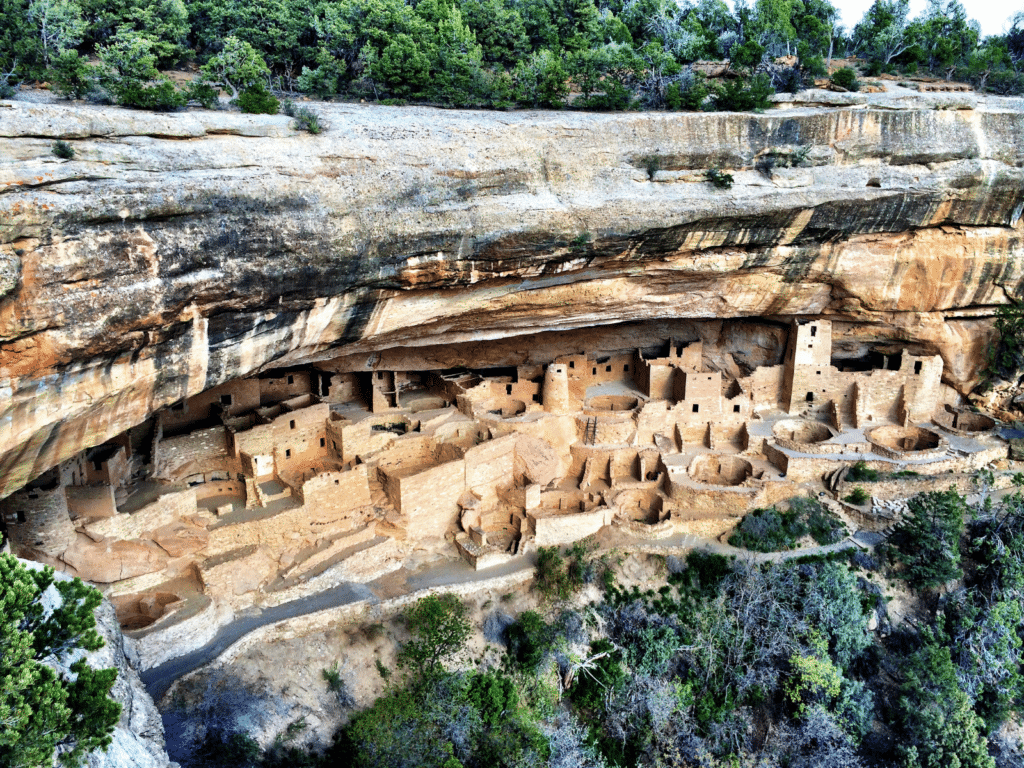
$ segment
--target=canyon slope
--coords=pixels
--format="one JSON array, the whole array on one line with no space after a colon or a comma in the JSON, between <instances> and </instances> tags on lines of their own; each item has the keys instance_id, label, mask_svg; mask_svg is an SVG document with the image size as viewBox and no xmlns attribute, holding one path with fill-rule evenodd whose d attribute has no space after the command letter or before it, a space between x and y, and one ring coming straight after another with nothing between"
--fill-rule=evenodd
<instances>
[{"instance_id":1,"label":"canyon slope","mask_svg":"<svg viewBox=\"0 0 1024 768\"><path fill-rule=\"evenodd\" d=\"M977 383L991 336L993 309L1020 293L1024 276L1024 104L1020 100L918 97L826 106L794 104L762 114L482 112L346 104L319 106L330 130L318 136L298 132L288 117L200 111L163 115L89 105L0 101L0 499L14 492L46 469L141 422L160 409L229 380L273 368L343 357L352 372L551 362L568 340L583 350L593 338L629 335L631 327L685 320L732 324L728 336L736 347L772 344L771 325L801 315L832 320L834 345L852 356L860 346L887 342L943 358L945 383L966 395ZM731 189L717 188L704 179L708 168L721 168L735 177ZM59 161L50 151L55 138L70 141L76 157Z\"/></svg>"}]
</instances>

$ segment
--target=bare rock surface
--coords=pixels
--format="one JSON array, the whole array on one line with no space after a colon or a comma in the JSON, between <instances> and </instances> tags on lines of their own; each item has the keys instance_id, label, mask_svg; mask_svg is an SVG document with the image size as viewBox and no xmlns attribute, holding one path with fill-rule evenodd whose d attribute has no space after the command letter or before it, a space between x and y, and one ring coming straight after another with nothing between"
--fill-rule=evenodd
<instances>
[{"instance_id":1,"label":"bare rock surface","mask_svg":"<svg viewBox=\"0 0 1024 768\"><path fill-rule=\"evenodd\" d=\"M771 323L797 315L828 316L835 324L835 343L850 347L886 339L943 357L947 383L966 393L975 383L990 336L992 308L1021 290L1024 189L1024 112L1019 101L937 94L915 99L894 93L753 114L483 112L349 105L318 106L331 129L318 137L296 132L287 117L198 111L164 115L80 104L0 102L0 497L6 496L49 467L138 423L159 409L227 380L268 368L343 356L352 370L370 370L390 356L393 368L442 368L445 356L494 360L501 365L546 362L544 340L552 334L627 324L768 319L751 331L752 346L771 343ZM704 169L727 169L736 179L731 189L717 189L703 180ZM72 161L57 160L49 151L56 138L69 139L77 153ZM798 168L783 168L786 159L802 156Z\"/></svg>"}]
</instances>

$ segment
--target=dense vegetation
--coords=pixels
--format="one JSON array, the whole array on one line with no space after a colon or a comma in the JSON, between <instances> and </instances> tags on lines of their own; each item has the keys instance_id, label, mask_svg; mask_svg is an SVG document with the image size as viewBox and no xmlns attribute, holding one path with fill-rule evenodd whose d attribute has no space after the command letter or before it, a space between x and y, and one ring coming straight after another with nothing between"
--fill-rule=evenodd
<instances>
[{"instance_id":1,"label":"dense vegetation","mask_svg":"<svg viewBox=\"0 0 1024 768\"><path fill-rule=\"evenodd\" d=\"M505 108L517 105L561 108L574 91L573 107L606 110L638 109L763 110L773 89L794 91L825 72L827 59L854 53L868 60L868 74L884 71L929 72L942 77L970 78L978 87L998 93L1020 93L1024 84L1024 16L1018 14L1008 34L983 39L958 0L933 0L920 18L908 20L908 0L876 0L856 28L845 31L830 0L762 0L738 4L734 13L722 0L404 0L194 0L0 0L0 92L29 80L46 80L64 96L97 98L146 109L178 109L189 101L209 107L216 103L217 88L227 92L245 110L266 111L275 106L270 92L402 102L413 100L445 105ZM691 66L695 61L730 59L732 78L708 81ZM159 71L182 63L201 66L196 79L181 89ZM855 88L855 73L838 71L834 83ZM795 64L774 63L781 55L795 56Z\"/></svg>"},{"instance_id":2,"label":"dense vegetation","mask_svg":"<svg viewBox=\"0 0 1024 768\"><path fill-rule=\"evenodd\" d=\"M663 584L657 590L618 586L612 558L594 559L592 548L577 546L567 553L543 549L544 609L510 616L498 608L485 619L484 636L504 650L501 663L470 660L464 646L471 629L462 603L450 594L424 599L405 618L411 634L382 698L352 716L323 753L289 749L279 743L265 752L243 733L220 733L194 765L399 768L681 766L689 768L855 768L873 766L991 768L1021 765L1019 748L999 728L1024 705L1024 496L1016 492L1001 502L971 509L964 497L949 491L918 494L889 542L872 555L857 550L757 564L697 551L682 559L666 558ZM901 583L909 589L914 620L892 623L885 593ZM603 598L586 606L573 593L589 581L602 585ZM324 675L334 690L345 687L329 670Z\"/></svg>"},{"instance_id":3,"label":"dense vegetation","mask_svg":"<svg viewBox=\"0 0 1024 768\"><path fill-rule=\"evenodd\" d=\"M52 763L55 753L63 765L77 766L89 751L108 747L122 708L108 696L117 674L116 669L95 670L80 658L82 651L94 651L104 646L95 629L94 611L101 601L101 593L77 580L55 581L52 569L29 570L11 555L0 554L0 765L10 768L31 768ZM70 667L70 676L53 667L58 664Z\"/></svg>"},{"instance_id":4,"label":"dense vegetation","mask_svg":"<svg viewBox=\"0 0 1024 768\"><path fill-rule=\"evenodd\" d=\"M759 552L770 552L794 548L801 537L810 536L818 545L829 545L839 542L846 534L846 529L838 517L826 510L816 499L797 497L787 501L787 508L782 510L774 506L766 509L756 509L744 516L729 540L731 545Z\"/></svg>"}]
</instances>

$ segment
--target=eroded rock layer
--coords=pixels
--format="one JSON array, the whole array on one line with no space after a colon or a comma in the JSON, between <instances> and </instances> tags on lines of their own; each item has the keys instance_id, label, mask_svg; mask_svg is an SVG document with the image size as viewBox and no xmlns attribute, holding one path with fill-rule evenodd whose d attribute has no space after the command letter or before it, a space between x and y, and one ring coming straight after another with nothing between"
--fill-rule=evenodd
<instances>
[{"instance_id":1,"label":"eroded rock layer","mask_svg":"<svg viewBox=\"0 0 1024 768\"><path fill-rule=\"evenodd\" d=\"M287 118L200 112L158 116L110 108L0 103L0 498L61 461L122 432L161 408L234 378L265 369L345 356L352 370L373 370L383 359L409 356L409 368L439 368L483 353L496 365L548 361L529 335L630 323L826 315L835 322L838 348L891 340L943 357L945 382L964 392L974 386L988 338L992 308L1022 287L1024 188L1024 115L1016 104L991 102L969 110L797 109L762 114L642 114L482 113L348 105L322 107L331 129L318 137L295 132ZM717 189L703 180L708 167L723 167L736 178L731 190ZM53 138L70 139L77 157L61 162L49 152Z\"/></svg>"}]
</instances>

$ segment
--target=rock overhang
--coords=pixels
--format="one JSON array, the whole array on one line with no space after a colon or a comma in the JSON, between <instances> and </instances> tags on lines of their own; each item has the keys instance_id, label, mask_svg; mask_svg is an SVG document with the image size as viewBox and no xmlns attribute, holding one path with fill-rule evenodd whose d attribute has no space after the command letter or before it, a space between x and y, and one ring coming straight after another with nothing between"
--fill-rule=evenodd
<instances>
[{"instance_id":1,"label":"rock overhang","mask_svg":"<svg viewBox=\"0 0 1024 768\"><path fill-rule=\"evenodd\" d=\"M325 104L331 131L317 138L296 133L284 118L201 112L161 115L78 105L0 104L0 148L11 161L0 167L0 385L9 393L0 406L0 497L8 494L62 459L121 432L172 402L260 369L349 354L368 369L389 350L474 343L562 330L686 319L828 316L844 325L849 343L889 337L943 355L946 380L964 391L973 385L988 337L992 307L1021 288L1021 208L1024 204L1024 112L982 99L973 110L845 108L776 110L765 114L680 114L488 113ZM758 170L755 163L766 151L809 146L807 167ZM726 166L736 179L730 191L703 183L703 169ZM58 162L48 151L53 138L74 138L78 159ZM663 159L653 175L643 165L650 155Z\"/></svg>"}]
</instances>

